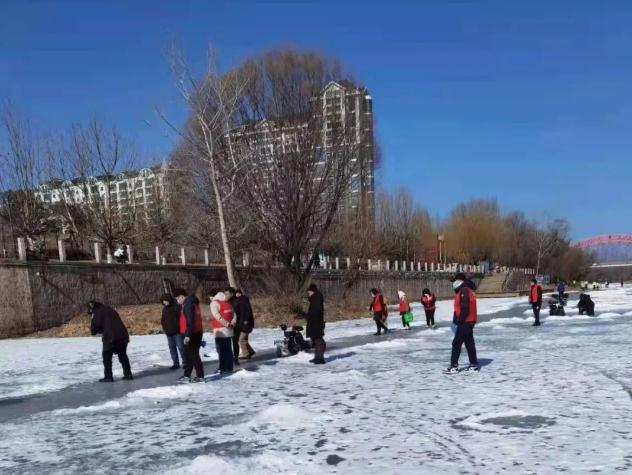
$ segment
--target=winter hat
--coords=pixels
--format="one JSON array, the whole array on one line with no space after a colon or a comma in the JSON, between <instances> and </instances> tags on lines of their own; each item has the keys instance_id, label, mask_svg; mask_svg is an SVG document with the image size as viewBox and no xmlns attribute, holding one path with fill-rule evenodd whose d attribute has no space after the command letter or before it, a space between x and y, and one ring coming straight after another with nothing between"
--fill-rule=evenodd
<instances>
[{"instance_id":1,"label":"winter hat","mask_svg":"<svg viewBox=\"0 0 632 475\"><path fill-rule=\"evenodd\" d=\"M428 288L424 288L422 292L422 295L428 295L430 294L430 290Z\"/></svg>"},{"instance_id":2,"label":"winter hat","mask_svg":"<svg viewBox=\"0 0 632 475\"><path fill-rule=\"evenodd\" d=\"M458 272L452 280L452 282L459 281L463 281L463 282L467 280L467 278L465 274L461 272Z\"/></svg>"},{"instance_id":3,"label":"winter hat","mask_svg":"<svg viewBox=\"0 0 632 475\"><path fill-rule=\"evenodd\" d=\"M318 290L316 284L313 284L313 283L309 285L307 290L312 292L316 292Z\"/></svg>"}]
</instances>

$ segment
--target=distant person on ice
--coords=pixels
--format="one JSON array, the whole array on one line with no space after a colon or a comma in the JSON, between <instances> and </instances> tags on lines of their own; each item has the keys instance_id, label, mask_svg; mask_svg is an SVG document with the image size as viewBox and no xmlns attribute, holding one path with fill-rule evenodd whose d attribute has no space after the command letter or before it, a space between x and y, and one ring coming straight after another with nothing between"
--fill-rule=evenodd
<instances>
[{"instance_id":1,"label":"distant person on ice","mask_svg":"<svg viewBox=\"0 0 632 475\"><path fill-rule=\"evenodd\" d=\"M435 328L435 323L434 316L436 309L436 297L428 288L424 288L422 292L421 302L425 312L427 327L430 328L430 327Z\"/></svg>"},{"instance_id":2,"label":"distant person on ice","mask_svg":"<svg viewBox=\"0 0 632 475\"><path fill-rule=\"evenodd\" d=\"M373 318L376 324L377 330L375 334L377 336L381 335L382 328L386 334L388 329L385 323L388 313L387 307L383 297L380 291L374 288L370 290L372 300L369 309L370 312L373 311Z\"/></svg>"},{"instance_id":3,"label":"distant person on ice","mask_svg":"<svg viewBox=\"0 0 632 475\"><path fill-rule=\"evenodd\" d=\"M532 306L533 311L535 320L533 326L540 326L540 312L542 301L542 288L534 277L531 281L531 285L529 293L529 302Z\"/></svg>"},{"instance_id":4,"label":"distant person on ice","mask_svg":"<svg viewBox=\"0 0 632 475\"><path fill-rule=\"evenodd\" d=\"M234 333L234 327L237 321L232 305L227 299L225 293L220 291L213 296L210 306L211 314L211 323L215 338L215 342L219 360L219 373L229 373L233 371L234 367L234 357L232 348Z\"/></svg>"},{"instance_id":5,"label":"distant person on ice","mask_svg":"<svg viewBox=\"0 0 632 475\"><path fill-rule=\"evenodd\" d=\"M184 375L178 380L182 382L198 382L203 381L204 375L204 368L200 356L200 349L203 333L203 324L199 300L195 295L188 295L184 289L180 288L173 291L180 310L179 319L179 328L180 332L183 336L183 341L185 348L186 358L184 362ZM191 378L193 367L197 373L195 378Z\"/></svg>"},{"instance_id":6,"label":"distant person on ice","mask_svg":"<svg viewBox=\"0 0 632 475\"><path fill-rule=\"evenodd\" d=\"M172 366L168 369L175 370L180 368L180 357L182 360L182 366L185 366L186 358L185 353L184 336L180 333L179 316L180 312L177 303L172 295L165 293L161 298L162 307L161 324L163 331L167 338L169 348L172 361Z\"/></svg>"},{"instance_id":7,"label":"distant person on ice","mask_svg":"<svg viewBox=\"0 0 632 475\"><path fill-rule=\"evenodd\" d=\"M411 311L409 303L406 295L404 291L398 289L399 305L399 310L402 321L403 328L410 330L410 323L407 319L406 315Z\"/></svg>"},{"instance_id":8,"label":"distant person on ice","mask_svg":"<svg viewBox=\"0 0 632 475\"><path fill-rule=\"evenodd\" d=\"M565 283L564 281L560 281L557 286L558 296L558 300L559 298L560 305L563 305L564 299L564 295L566 288Z\"/></svg>"},{"instance_id":9,"label":"distant person on ice","mask_svg":"<svg viewBox=\"0 0 632 475\"><path fill-rule=\"evenodd\" d=\"M118 314L113 308L96 301L90 301L88 304L88 314L92 316L90 329L92 335L102 334L102 341L103 345L102 354L104 370L104 377L98 381L103 382L113 382L112 363L113 354L117 354L124 373L123 379L128 380L132 380L133 378L128 357L126 352L129 341L129 337L128 330Z\"/></svg>"},{"instance_id":10,"label":"distant person on ice","mask_svg":"<svg viewBox=\"0 0 632 475\"><path fill-rule=\"evenodd\" d=\"M476 371L480 370L477 358L473 329L477 321L477 303L475 291L476 287L472 281L466 278L465 273L457 273L453 281L453 286L455 293L453 323L456 327L452 345L451 363L445 372L450 373L458 372L458 363L462 346L464 343L467 350L469 361L469 365L466 369Z\"/></svg>"},{"instance_id":11,"label":"distant person on ice","mask_svg":"<svg viewBox=\"0 0 632 475\"><path fill-rule=\"evenodd\" d=\"M307 322L306 334L307 338L311 339L314 350L314 358L309 362L315 364L325 364L324 353L326 348L326 344L324 338L325 323L324 314L324 297L315 284L310 284L307 290L309 305L307 312L303 311L299 312L297 317L301 317L306 318Z\"/></svg>"}]
</instances>

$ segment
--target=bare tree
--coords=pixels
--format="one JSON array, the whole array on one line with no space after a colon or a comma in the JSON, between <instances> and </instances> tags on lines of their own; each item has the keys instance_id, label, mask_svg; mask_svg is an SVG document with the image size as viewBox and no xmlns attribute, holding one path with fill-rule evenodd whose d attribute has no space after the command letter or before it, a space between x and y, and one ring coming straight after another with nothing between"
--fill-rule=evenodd
<instances>
[{"instance_id":1,"label":"bare tree","mask_svg":"<svg viewBox=\"0 0 632 475\"><path fill-rule=\"evenodd\" d=\"M543 226L534 225L533 241L533 245L536 255L536 275L538 275L544 263L558 252L562 246L567 247L566 238L568 234L569 227L566 221L559 219L551 220L547 220Z\"/></svg>"},{"instance_id":2,"label":"bare tree","mask_svg":"<svg viewBox=\"0 0 632 475\"><path fill-rule=\"evenodd\" d=\"M315 261L314 249L319 249L338 213L344 213L354 166L354 159L359 156L360 142L357 131L348 116L327 114L324 88L339 72L339 64L314 54L285 50L266 54L245 64L241 70L249 73L250 81L240 104L242 126L230 134L227 145L240 159L240 164L246 165L238 195L259 231L259 239L270 252L277 256L294 277L299 289L307 282Z\"/></svg>"},{"instance_id":3,"label":"bare tree","mask_svg":"<svg viewBox=\"0 0 632 475\"><path fill-rule=\"evenodd\" d=\"M49 206L38 195L38 187L50 179L49 168L40 138L36 137L27 121L26 122L9 102L2 105L0 112L0 121L6 137L7 149L0 152L0 188L1 193L0 214L14 232L27 238L29 249L40 254L44 252L44 236L50 231L55 229L58 224L54 218Z\"/></svg>"},{"instance_id":4,"label":"bare tree","mask_svg":"<svg viewBox=\"0 0 632 475\"><path fill-rule=\"evenodd\" d=\"M111 253L118 244L132 241L136 230L138 190L134 179L121 180L125 173L134 167L136 156L131 146L125 142L114 128L108 128L94 120L84 126L74 126L70 132L66 152L58 163L60 172L67 181L62 187L65 216L86 238L103 243ZM78 213L83 224L81 232L77 225Z\"/></svg>"},{"instance_id":5,"label":"bare tree","mask_svg":"<svg viewBox=\"0 0 632 475\"><path fill-rule=\"evenodd\" d=\"M207 67L203 77L199 79L195 78L181 52L173 47L168 56L169 63L178 89L189 111L189 120L183 129L175 126L162 115L167 124L182 138L178 153L190 166L185 168L191 175L191 183L201 196L210 198L214 205L228 278L230 285L237 286L237 277L235 272L226 213L227 202L234 190L239 164L236 157L225 138L235 126L235 120L240 98L248 79L242 75L221 74L218 68L215 51L210 47L207 52Z\"/></svg>"}]
</instances>

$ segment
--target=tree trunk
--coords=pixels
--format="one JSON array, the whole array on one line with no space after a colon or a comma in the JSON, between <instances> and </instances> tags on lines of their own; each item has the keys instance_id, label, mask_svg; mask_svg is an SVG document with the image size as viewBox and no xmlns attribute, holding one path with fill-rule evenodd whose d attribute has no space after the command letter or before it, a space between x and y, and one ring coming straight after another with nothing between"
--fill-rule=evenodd
<instances>
[{"instance_id":1,"label":"tree trunk","mask_svg":"<svg viewBox=\"0 0 632 475\"><path fill-rule=\"evenodd\" d=\"M216 176L214 167L211 163L211 179L216 203L222 243L225 263L228 280L231 287L237 288L238 284L235 275L235 273L230 246L222 201Z\"/></svg>"}]
</instances>

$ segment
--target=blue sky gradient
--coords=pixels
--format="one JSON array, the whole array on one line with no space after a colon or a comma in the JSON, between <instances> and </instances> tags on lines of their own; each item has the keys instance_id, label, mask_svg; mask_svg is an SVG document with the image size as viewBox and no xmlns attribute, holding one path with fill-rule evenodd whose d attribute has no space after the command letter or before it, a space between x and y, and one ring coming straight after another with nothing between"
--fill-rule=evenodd
<instances>
[{"instance_id":1,"label":"blue sky gradient","mask_svg":"<svg viewBox=\"0 0 632 475\"><path fill-rule=\"evenodd\" d=\"M287 45L319 50L338 57L371 90L384 163L377 176L381 187L408 186L432 215L445 216L458 202L474 197L497 198L505 211L521 209L533 218L562 217L569 219L575 239L608 232L632 232L630 185L632 164L632 1L423 1L227 2L213 1L57 2L4 0L0 8L0 98L9 97L40 127L51 130L95 117L112 122L137 144L147 160L166 157L176 140L161 123L154 110L161 108L175 121L183 121L184 109L171 80L164 54L165 47L176 37L196 66L202 67L207 43L217 45L224 67L269 48Z\"/></svg>"}]
</instances>

